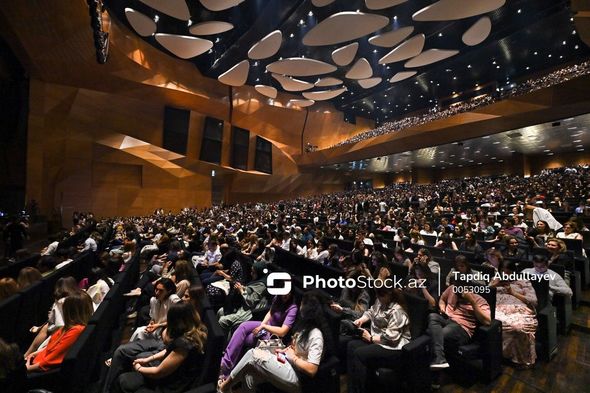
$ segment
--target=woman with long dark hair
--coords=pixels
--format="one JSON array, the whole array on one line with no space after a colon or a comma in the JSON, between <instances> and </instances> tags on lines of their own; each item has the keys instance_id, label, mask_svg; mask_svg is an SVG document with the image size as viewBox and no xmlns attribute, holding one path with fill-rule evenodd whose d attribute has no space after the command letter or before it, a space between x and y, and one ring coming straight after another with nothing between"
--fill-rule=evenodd
<instances>
[{"instance_id":1,"label":"woman with long dark hair","mask_svg":"<svg viewBox=\"0 0 590 393\"><path fill-rule=\"evenodd\" d=\"M401 290L393 288L387 288L384 282L380 282L380 286L376 280L375 284L377 299L374 305L359 318L353 322L359 329L360 340L354 340L348 343L347 349L348 379L348 393L362 393L373 390L366 385L369 383L368 370L377 368L384 363L393 363L401 358L401 348L410 341L410 322L407 313L405 299ZM366 322L370 322L369 329L361 328Z\"/></svg>"},{"instance_id":2,"label":"woman with long dark hair","mask_svg":"<svg viewBox=\"0 0 590 393\"><path fill-rule=\"evenodd\" d=\"M168 324L163 336L166 349L145 358L136 359L133 363L134 372L122 374L118 380L118 387L120 392L129 393L140 392L144 393L155 392L181 393L190 388L195 379L199 375L204 359L204 351L207 338L207 330L199 315L191 304L185 303L177 303L170 306L167 315Z\"/></svg>"},{"instance_id":3,"label":"woman with long dark hair","mask_svg":"<svg viewBox=\"0 0 590 393\"><path fill-rule=\"evenodd\" d=\"M224 392L237 383L241 383L243 391L255 392L257 384L266 382L270 383L282 391L290 393L301 393L301 376L314 377L317 372L321 361L331 349L333 339L326 320L326 304L321 300L320 295L310 291L303 296L301 303L299 319L294 329L294 335L291 345L275 354L259 349L252 349L247 352L232 371L227 379L219 383L219 391Z\"/></svg>"}]
</instances>

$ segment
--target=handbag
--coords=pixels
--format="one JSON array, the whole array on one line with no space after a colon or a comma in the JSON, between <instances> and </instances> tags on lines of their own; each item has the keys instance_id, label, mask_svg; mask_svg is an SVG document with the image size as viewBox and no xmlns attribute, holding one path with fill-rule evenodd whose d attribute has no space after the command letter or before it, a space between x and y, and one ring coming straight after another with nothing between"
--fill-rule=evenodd
<instances>
[{"instance_id":1,"label":"handbag","mask_svg":"<svg viewBox=\"0 0 590 393\"><path fill-rule=\"evenodd\" d=\"M259 349L265 350L274 354L275 350L277 349L281 349L285 348L285 346L281 339L277 336L273 334L274 335L271 335L269 339L260 339L257 344L256 348Z\"/></svg>"}]
</instances>

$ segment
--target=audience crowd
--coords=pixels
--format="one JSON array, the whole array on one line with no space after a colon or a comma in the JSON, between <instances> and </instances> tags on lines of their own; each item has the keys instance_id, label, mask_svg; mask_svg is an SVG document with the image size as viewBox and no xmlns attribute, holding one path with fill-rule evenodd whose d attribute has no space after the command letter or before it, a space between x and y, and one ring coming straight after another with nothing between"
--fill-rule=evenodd
<instances>
[{"instance_id":1,"label":"audience crowd","mask_svg":"<svg viewBox=\"0 0 590 393\"><path fill-rule=\"evenodd\" d=\"M590 62L587 61L582 63L568 66L535 79L529 79L521 83L514 84L510 84L504 87L497 87L496 90L489 93L479 95L471 99L453 104L446 108L442 109L437 105L420 115L410 116L394 121L389 121L374 129L363 132L329 147L332 148L348 144L352 144L381 135L397 132L412 127L421 125L432 121L446 118L461 113L471 111L479 107L489 105L504 99L529 93L558 84L563 83L575 78L588 74L590 71ZM306 150L307 153L315 150Z\"/></svg>"},{"instance_id":2,"label":"audience crowd","mask_svg":"<svg viewBox=\"0 0 590 393\"><path fill-rule=\"evenodd\" d=\"M237 389L254 392L259 384L270 384L284 392L300 392L321 374L322 365L337 356L347 377L349 392L360 393L376 390L375 371L380 367L400 368L403 348L414 341L415 305L422 301L425 307L424 332L429 339L433 385L441 371L456 366L453 359L459 348L475 340L477 328L501 323L501 353L507 362L518 368L533 368L537 360L536 345L538 299L534 281L547 280L550 297L562 297L571 304L578 260L587 263L582 244L588 238L590 215L590 170L587 166L544 171L532 177L503 176L444 181L431 185L395 184L382 189L336 193L277 202L216 206L201 210L186 208L176 214L159 209L149 216L83 222L93 228L77 248L65 249L51 241L36 267L21 270L18 279L0 279L0 302L73 258L78 251L98 253L90 274L79 282L68 276L57 281L46 324L31 327L31 345L16 357L17 348L0 340L0 379L12 384L22 366L29 375L57 368L120 273L138 257L139 275L127 297L127 314L135 327L129 341L117 347L106 362L107 372L101 383L102 392L184 392L190 389L208 354L204 352L209 332L202 319L204 297L212 304L227 342L219 367L218 391L227 392ZM270 296L266 279L286 255L300 256L303 270L316 266L347 278L373 282L373 288L344 288L335 296L319 289ZM392 288L382 284L395 277L420 284ZM453 268L446 272L440 252L453 253ZM573 254L566 245L580 243L580 253ZM481 272L501 273L498 277ZM109 246L102 252L99 244ZM527 277L513 275L522 271Z\"/></svg>"}]
</instances>

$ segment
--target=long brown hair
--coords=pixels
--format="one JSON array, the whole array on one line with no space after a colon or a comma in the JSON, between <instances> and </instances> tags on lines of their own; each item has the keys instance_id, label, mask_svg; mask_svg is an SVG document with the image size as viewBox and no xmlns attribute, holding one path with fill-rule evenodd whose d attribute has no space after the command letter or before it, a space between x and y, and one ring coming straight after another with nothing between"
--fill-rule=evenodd
<instances>
[{"instance_id":1,"label":"long brown hair","mask_svg":"<svg viewBox=\"0 0 590 393\"><path fill-rule=\"evenodd\" d=\"M16 281L12 278L8 277L10 278L4 278L0 279L0 300L3 300L17 293L18 291L18 285Z\"/></svg>"},{"instance_id":2,"label":"long brown hair","mask_svg":"<svg viewBox=\"0 0 590 393\"><path fill-rule=\"evenodd\" d=\"M26 267L21 269L18 275L17 282L20 290L26 289L28 287L42 279L42 275L39 270L33 267Z\"/></svg>"},{"instance_id":3,"label":"long brown hair","mask_svg":"<svg viewBox=\"0 0 590 393\"><path fill-rule=\"evenodd\" d=\"M175 303L170 306L167 315L167 331L168 335L172 340L181 337L183 337L192 342L200 353L204 352L205 343L207 338L207 329L201 320L200 316L193 306L188 303Z\"/></svg>"},{"instance_id":4,"label":"long brown hair","mask_svg":"<svg viewBox=\"0 0 590 393\"><path fill-rule=\"evenodd\" d=\"M392 287L388 287L385 285L385 281L379 279L374 281L375 285L375 292L378 297L388 296L391 300L392 303L396 303L400 305L406 313L408 312L407 303L404 295L401 289ZM381 282L381 286L379 286L378 282Z\"/></svg>"},{"instance_id":5,"label":"long brown hair","mask_svg":"<svg viewBox=\"0 0 590 393\"><path fill-rule=\"evenodd\" d=\"M93 306L92 300L88 294L82 290L66 297L63 306L64 328L64 332L76 325L87 325L88 321L93 313Z\"/></svg>"}]
</instances>

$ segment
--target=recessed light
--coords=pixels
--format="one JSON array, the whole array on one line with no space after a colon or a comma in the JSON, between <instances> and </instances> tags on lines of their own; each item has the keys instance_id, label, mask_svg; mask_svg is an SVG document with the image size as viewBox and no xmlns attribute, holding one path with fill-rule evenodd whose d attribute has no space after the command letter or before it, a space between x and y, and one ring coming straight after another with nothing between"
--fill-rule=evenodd
<instances>
[{"instance_id":1,"label":"recessed light","mask_svg":"<svg viewBox=\"0 0 590 393\"><path fill-rule=\"evenodd\" d=\"M582 148L576 150L579 152L583 152L585 150Z\"/></svg>"},{"instance_id":2,"label":"recessed light","mask_svg":"<svg viewBox=\"0 0 590 393\"><path fill-rule=\"evenodd\" d=\"M500 144L500 142L498 141L493 142L494 145Z\"/></svg>"},{"instance_id":3,"label":"recessed light","mask_svg":"<svg viewBox=\"0 0 590 393\"><path fill-rule=\"evenodd\" d=\"M308 14L308 16L313 16L313 12L310 10Z\"/></svg>"},{"instance_id":4,"label":"recessed light","mask_svg":"<svg viewBox=\"0 0 590 393\"><path fill-rule=\"evenodd\" d=\"M519 15L521 13L521 9L518 9L517 12Z\"/></svg>"},{"instance_id":5,"label":"recessed light","mask_svg":"<svg viewBox=\"0 0 590 393\"><path fill-rule=\"evenodd\" d=\"M438 34L438 37L442 37L443 36L442 32Z\"/></svg>"},{"instance_id":6,"label":"recessed light","mask_svg":"<svg viewBox=\"0 0 590 393\"><path fill-rule=\"evenodd\" d=\"M533 54L536 56L537 54L538 56L538 52L536 50Z\"/></svg>"},{"instance_id":7,"label":"recessed light","mask_svg":"<svg viewBox=\"0 0 590 393\"><path fill-rule=\"evenodd\" d=\"M581 140L579 139L577 140L573 140L573 143L581 143Z\"/></svg>"}]
</instances>

